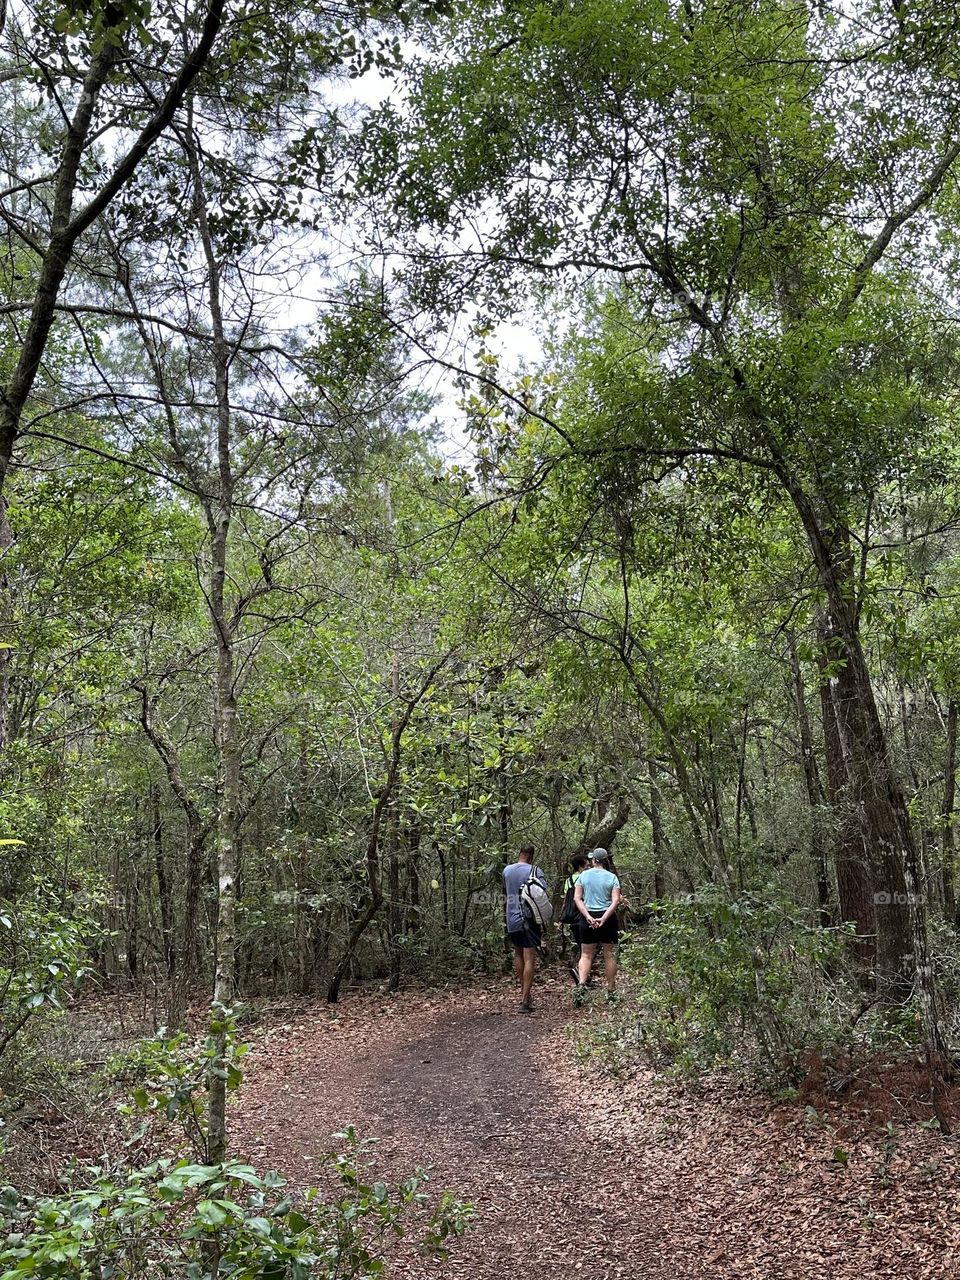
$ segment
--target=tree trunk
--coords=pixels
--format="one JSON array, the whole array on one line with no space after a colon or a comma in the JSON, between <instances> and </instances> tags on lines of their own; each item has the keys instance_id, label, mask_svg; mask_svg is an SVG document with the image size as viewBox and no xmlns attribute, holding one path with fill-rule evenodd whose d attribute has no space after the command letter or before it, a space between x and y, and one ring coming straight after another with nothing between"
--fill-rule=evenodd
<instances>
[{"instance_id":1,"label":"tree trunk","mask_svg":"<svg viewBox=\"0 0 960 1280\"><path fill-rule=\"evenodd\" d=\"M150 806L154 859L160 916L161 946L162 959L166 985L165 1014L167 1025L172 1028L178 1027L182 1020L184 1007L183 986L177 972L177 953L174 935L175 907L167 870L167 862L164 844L164 828L158 789L154 786L150 786Z\"/></svg>"},{"instance_id":2,"label":"tree trunk","mask_svg":"<svg viewBox=\"0 0 960 1280\"><path fill-rule=\"evenodd\" d=\"M168 983L172 983L175 967L175 950L173 938L174 909L167 872L163 835L163 821L157 787L150 786L150 812L160 919L161 943L161 951L165 976Z\"/></svg>"},{"instance_id":3,"label":"tree trunk","mask_svg":"<svg viewBox=\"0 0 960 1280\"><path fill-rule=\"evenodd\" d=\"M597 847L610 848L619 832L627 822L630 814L630 806L628 802L621 800L613 812L607 811L607 816L589 831L584 836L575 850L573 856L586 853Z\"/></svg>"},{"instance_id":4,"label":"tree trunk","mask_svg":"<svg viewBox=\"0 0 960 1280\"><path fill-rule=\"evenodd\" d=\"M6 750L10 725L10 669L13 656L13 603L11 598L8 555L13 543L13 534L8 515L8 506L5 498L0 493L0 606L3 612L3 629L10 634L10 640L5 640L0 652L0 754Z\"/></svg>"},{"instance_id":5,"label":"tree trunk","mask_svg":"<svg viewBox=\"0 0 960 1280\"><path fill-rule=\"evenodd\" d=\"M312 989L314 970L314 910L306 901L310 885L309 864L310 844L306 819L308 800L308 787L309 771L306 735L307 709L304 705L300 711L300 722L297 773L297 799L288 819L294 834L296 850L295 891L296 968L295 989L298 994L307 994Z\"/></svg>"},{"instance_id":6,"label":"tree trunk","mask_svg":"<svg viewBox=\"0 0 960 1280\"><path fill-rule=\"evenodd\" d=\"M942 888L945 916L953 923L957 922L955 879L955 853L954 814L956 789L958 707L956 701L951 698L948 708L946 732L947 733L942 814L941 853L941 865Z\"/></svg>"},{"instance_id":7,"label":"tree trunk","mask_svg":"<svg viewBox=\"0 0 960 1280\"><path fill-rule=\"evenodd\" d=\"M230 632L222 639L221 628L216 628L218 640L217 689L218 716L217 737L220 802L217 829L217 899L216 966L211 1021L216 1050L209 1077L208 1163L221 1163L226 1157L226 1078L227 1032L225 1022L236 998L236 941L235 920L239 814L240 810L240 757L237 709L234 688L234 662ZM222 600L227 548L226 536L215 539L211 596L214 611ZM224 535L228 529L228 520L222 526Z\"/></svg>"},{"instance_id":8,"label":"tree trunk","mask_svg":"<svg viewBox=\"0 0 960 1280\"><path fill-rule=\"evenodd\" d=\"M328 984L327 995L327 1003L338 1003L342 983L358 945L369 926L381 908L383 901L382 896L378 896L372 900L357 918L351 928L345 948Z\"/></svg>"},{"instance_id":9,"label":"tree trunk","mask_svg":"<svg viewBox=\"0 0 960 1280\"><path fill-rule=\"evenodd\" d=\"M823 622L820 629L821 644L818 653L821 707L824 734L827 794L834 818L833 851L837 884L839 918L855 925L854 952L871 972L874 962L876 923L873 874L861 824L858 820L855 803L848 790L848 778L839 725L847 704L843 694L843 672L838 672L836 680L831 680L826 626Z\"/></svg>"},{"instance_id":10,"label":"tree trunk","mask_svg":"<svg viewBox=\"0 0 960 1280\"><path fill-rule=\"evenodd\" d=\"M400 983L402 954L401 950L404 931L404 910L401 895L399 831L399 810L395 800L390 807L387 823L387 856L389 909L388 924L388 970L387 991L398 991Z\"/></svg>"},{"instance_id":11,"label":"tree trunk","mask_svg":"<svg viewBox=\"0 0 960 1280\"><path fill-rule=\"evenodd\" d=\"M200 975L203 969L200 940L200 918L201 896L205 870L207 831L191 831L185 855L184 908L183 963L182 968L184 982L190 983Z\"/></svg>"},{"instance_id":12,"label":"tree trunk","mask_svg":"<svg viewBox=\"0 0 960 1280\"><path fill-rule=\"evenodd\" d=\"M654 886L654 899L659 902L663 899L665 888L664 869L665 865L664 848L664 839L661 800L658 779L658 768L655 760L651 757L647 763L649 783L649 796Z\"/></svg>"},{"instance_id":13,"label":"tree trunk","mask_svg":"<svg viewBox=\"0 0 960 1280\"><path fill-rule=\"evenodd\" d=\"M793 698L796 709L804 776L811 815L812 859L820 922L824 928L830 927L833 921L826 843L823 830L826 799L816 759L803 679L793 635L788 638L788 657L792 679Z\"/></svg>"},{"instance_id":14,"label":"tree trunk","mask_svg":"<svg viewBox=\"0 0 960 1280\"><path fill-rule=\"evenodd\" d=\"M389 911L387 925L388 965L387 990L393 992L399 988L401 963L400 940L403 930L403 909L400 897L399 834L399 809L395 794L391 798L387 820L387 852ZM395 735L398 720L397 711L400 694L400 678L399 655L394 651L391 666L391 686L394 703L394 716L392 730ZM392 516L389 524L392 530Z\"/></svg>"},{"instance_id":15,"label":"tree trunk","mask_svg":"<svg viewBox=\"0 0 960 1280\"><path fill-rule=\"evenodd\" d=\"M875 927L875 972L879 994L886 1003L901 1004L915 990L919 1001L927 1050L941 1059L945 1051L929 951L922 870L903 791L893 769L859 633L859 616L848 531L825 532L807 498L793 486L791 493L802 519L829 602L824 622L830 703L845 774L842 798L855 817L860 832L869 888L873 892Z\"/></svg>"},{"instance_id":16,"label":"tree trunk","mask_svg":"<svg viewBox=\"0 0 960 1280\"><path fill-rule=\"evenodd\" d=\"M217 888L216 968L209 1022L214 1051L208 1074L207 1162L219 1164L227 1157L226 1115L227 1061L230 1014L236 997L236 889L240 811L240 747L234 653L236 618L230 616L226 585L232 520L234 488L231 409L229 391L230 348L225 336L222 308L221 271L208 221L204 181L194 139L191 102L185 139L193 184L193 205L207 272L207 292L211 323L216 417L216 452L217 494L206 509L211 532L208 613L216 657L215 726L219 799L216 828Z\"/></svg>"},{"instance_id":17,"label":"tree trunk","mask_svg":"<svg viewBox=\"0 0 960 1280\"><path fill-rule=\"evenodd\" d=\"M418 862L419 851L422 835L422 825L418 817L410 827L407 842L406 874L407 880L405 928L408 934L413 935L419 933L421 922L421 895Z\"/></svg>"}]
</instances>

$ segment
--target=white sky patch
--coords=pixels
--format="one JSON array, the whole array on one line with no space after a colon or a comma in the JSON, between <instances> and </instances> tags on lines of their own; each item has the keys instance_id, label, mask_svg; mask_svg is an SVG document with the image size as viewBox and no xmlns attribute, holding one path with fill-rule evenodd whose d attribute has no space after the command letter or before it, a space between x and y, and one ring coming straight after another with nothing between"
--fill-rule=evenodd
<instances>
[{"instance_id":1,"label":"white sky patch","mask_svg":"<svg viewBox=\"0 0 960 1280\"><path fill-rule=\"evenodd\" d=\"M283 293L286 322L306 326L314 322L331 285L331 274L348 274L350 264L367 257L367 250L358 231L348 226L338 228L336 247L318 237L317 265L299 274L297 288ZM467 467L476 460L474 449L464 427L464 414L458 406L462 393L455 385L457 375L440 363L429 365L424 354L417 353L411 384L437 402L430 419L438 426L440 451L447 460ZM532 316L528 322L518 320L502 321L485 341L486 348L498 356L502 378L508 386L521 372L541 364L545 350ZM403 98L395 75L383 75L376 67L357 79L341 75L327 80L323 89L326 106L334 108L372 110L390 101L402 108ZM431 353L439 360L475 373L476 366L470 346L470 332L478 316L462 312L446 334L435 342ZM388 278L391 272L389 251L380 264ZM413 54L421 51L408 42L404 53ZM330 270L320 264L319 259L328 258ZM478 226L478 245L485 227Z\"/></svg>"}]
</instances>

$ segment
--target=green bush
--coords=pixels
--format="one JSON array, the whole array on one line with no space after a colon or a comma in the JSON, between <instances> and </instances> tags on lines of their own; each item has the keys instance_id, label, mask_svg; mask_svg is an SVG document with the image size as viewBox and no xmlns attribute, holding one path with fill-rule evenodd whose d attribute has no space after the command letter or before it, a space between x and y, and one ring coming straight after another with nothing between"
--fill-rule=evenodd
<instances>
[{"instance_id":1,"label":"green bush","mask_svg":"<svg viewBox=\"0 0 960 1280\"><path fill-rule=\"evenodd\" d=\"M0 901L0 1057L14 1045L17 1037L34 1015L45 1009L61 1009L63 994L89 973L86 963L88 948L97 930L90 920L65 916L55 894L39 881L33 887L30 894L17 902Z\"/></svg>"},{"instance_id":2,"label":"green bush","mask_svg":"<svg viewBox=\"0 0 960 1280\"><path fill-rule=\"evenodd\" d=\"M654 923L639 946L626 949L626 966L633 975L635 995L643 1009L636 1036L650 1054L687 1076L746 1056L770 1084L791 1084L800 1076L803 1054L838 1035L849 992L835 973L843 948L844 931L818 927L772 885L730 896L717 886L707 886L694 894L657 904Z\"/></svg>"},{"instance_id":3,"label":"green bush","mask_svg":"<svg viewBox=\"0 0 960 1280\"><path fill-rule=\"evenodd\" d=\"M21 1198L10 1186L3 1191L0 1203L7 1237L0 1247L0 1280L100 1280L175 1277L179 1280L232 1277L236 1280L364 1280L384 1274L383 1251L389 1240L405 1236L407 1218L427 1204L421 1173L394 1187L362 1179L360 1165L366 1146L350 1131L341 1135L347 1151L328 1157L337 1193L326 1200L315 1189L296 1199L284 1192L284 1180L274 1174L261 1175L239 1160L211 1166L162 1158L140 1169L110 1170L98 1166L87 1170L85 1187L53 1197ZM470 1212L446 1195L421 1225L420 1244L432 1256L446 1257L448 1241L463 1230Z\"/></svg>"},{"instance_id":4,"label":"green bush","mask_svg":"<svg viewBox=\"0 0 960 1280\"><path fill-rule=\"evenodd\" d=\"M167 1153L140 1167L126 1163L73 1171L74 1188L55 1196L26 1196L7 1186L0 1194L0 1280L120 1280L235 1278L239 1280L366 1280L384 1273L383 1252L390 1240L404 1236L414 1221L422 1248L435 1257L445 1257L449 1240L464 1230L470 1215L469 1207L444 1194L431 1210L421 1171L394 1187L361 1176L372 1143L360 1141L352 1129L335 1136L345 1149L325 1157L330 1176L325 1195L314 1189L294 1196L275 1172L262 1175L237 1159L218 1164L203 1164L211 1072L222 1072L230 1091L241 1085L241 1062L249 1047L236 1037L237 1010L228 1010L205 1038L191 1043L184 1034L145 1040L104 1064L106 1082L126 1081L134 1087L119 1112L142 1123L125 1148ZM226 1050L216 1034L225 1032Z\"/></svg>"}]
</instances>

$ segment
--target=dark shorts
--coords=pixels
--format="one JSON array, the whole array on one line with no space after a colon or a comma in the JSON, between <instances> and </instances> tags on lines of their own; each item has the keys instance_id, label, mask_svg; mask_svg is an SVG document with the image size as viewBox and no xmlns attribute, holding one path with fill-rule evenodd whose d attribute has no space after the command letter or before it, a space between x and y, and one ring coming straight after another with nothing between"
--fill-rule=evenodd
<instances>
[{"instance_id":1,"label":"dark shorts","mask_svg":"<svg viewBox=\"0 0 960 1280\"><path fill-rule=\"evenodd\" d=\"M508 938L514 947L523 949L534 948L539 950L542 945L542 937L538 930L528 926L520 930L508 931Z\"/></svg>"},{"instance_id":2,"label":"dark shorts","mask_svg":"<svg viewBox=\"0 0 960 1280\"><path fill-rule=\"evenodd\" d=\"M598 928L591 927L584 921L580 927L580 941L582 945L614 944L618 942L619 934L619 927L616 913L613 913L603 925ZM594 918L598 918L604 914L602 911L590 912Z\"/></svg>"}]
</instances>

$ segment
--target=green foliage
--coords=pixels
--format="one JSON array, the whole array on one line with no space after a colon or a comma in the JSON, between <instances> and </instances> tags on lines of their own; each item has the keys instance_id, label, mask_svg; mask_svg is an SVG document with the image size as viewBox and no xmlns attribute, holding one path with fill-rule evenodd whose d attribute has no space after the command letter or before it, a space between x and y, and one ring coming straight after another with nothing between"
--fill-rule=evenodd
<instances>
[{"instance_id":1,"label":"green foliage","mask_svg":"<svg viewBox=\"0 0 960 1280\"><path fill-rule=\"evenodd\" d=\"M62 1009L62 997L89 974L88 949L99 931L89 919L65 915L50 885L37 881L31 893L15 903L0 901L0 1055L7 1051L32 1016L45 1009Z\"/></svg>"},{"instance_id":2,"label":"green foliage","mask_svg":"<svg viewBox=\"0 0 960 1280\"><path fill-rule=\"evenodd\" d=\"M284 1180L235 1160L212 1166L162 1158L140 1169L94 1167L84 1172L87 1186L55 1197L22 1198L9 1186L2 1194L6 1239L0 1247L0 1280L107 1280L114 1276L151 1275L203 1280L216 1274L242 1280L306 1280L321 1276L339 1280L368 1280L384 1273L383 1251L389 1241L407 1234L407 1221L428 1204L423 1174L412 1175L396 1187L364 1179L362 1167L370 1148L349 1131L340 1135L346 1150L328 1157L327 1164L337 1189L333 1200L324 1200L316 1189L297 1197L285 1190ZM466 1227L469 1209L445 1195L419 1227L423 1248L433 1257L446 1257L447 1243Z\"/></svg>"},{"instance_id":3,"label":"green foliage","mask_svg":"<svg viewBox=\"0 0 960 1280\"><path fill-rule=\"evenodd\" d=\"M390 1243L413 1232L427 1255L446 1258L449 1242L467 1227L471 1209L444 1192L439 1198L428 1195L422 1170L393 1187L367 1176L375 1144L349 1129L334 1136L341 1148L325 1156L325 1191L293 1192L276 1172L261 1173L238 1159L210 1165L195 1157L168 1155L140 1167L123 1161L71 1170L69 1190L55 1196L25 1196L9 1185L0 1194L0 1211L5 1238L0 1244L0 1280L98 1280L118 1276L166 1276L200 1280L217 1275L252 1280L298 1280L326 1276L333 1280L368 1280L385 1272L384 1252ZM156 1145L158 1136L169 1150L168 1121L178 1124L199 1154L204 1151L203 1121L212 1070L224 1070L231 1090L242 1080L239 1064L247 1048L236 1041L234 1011L223 1011L202 1043L191 1046L184 1034L143 1041L106 1063L105 1078L137 1081L121 1111L144 1122L126 1144L127 1151Z\"/></svg>"},{"instance_id":4,"label":"green foliage","mask_svg":"<svg viewBox=\"0 0 960 1280\"><path fill-rule=\"evenodd\" d=\"M761 1076L771 1083L795 1083L804 1053L836 1035L844 1002L832 1010L823 992L835 986L827 971L838 964L844 931L816 927L778 890L766 884L731 897L715 886L706 886L694 894L658 904L655 921L640 946L628 953L627 964L636 981L635 998L641 1009L639 1031L648 1050L682 1074L695 1074L712 1066L752 1058Z\"/></svg>"},{"instance_id":5,"label":"green foliage","mask_svg":"<svg viewBox=\"0 0 960 1280\"><path fill-rule=\"evenodd\" d=\"M105 1080L133 1083L128 1099L118 1107L122 1115L142 1120L137 1137L159 1139L169 1148L172 1138L168 1126L174 1126L188 1145L199 1158L206 1156L208 1101L212 1076L224 1079L228 1093L239 1089L243 1076L241 1063L251 1047L239 1039L236 1029L241 1010L232 1009L219 1012L209 1020L206 1036L195 1042L183 1031L168 1036L162 1028L157 1037L140 1041L105 1064L102 1074ZM158 1136L155 1131L158 1123L165 1132Z\"/></svg>"}]
</instances>

